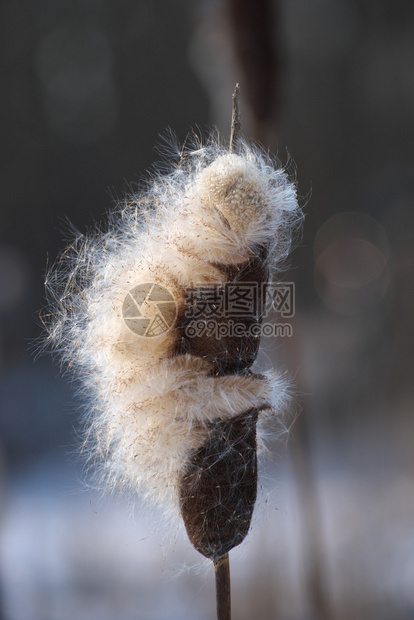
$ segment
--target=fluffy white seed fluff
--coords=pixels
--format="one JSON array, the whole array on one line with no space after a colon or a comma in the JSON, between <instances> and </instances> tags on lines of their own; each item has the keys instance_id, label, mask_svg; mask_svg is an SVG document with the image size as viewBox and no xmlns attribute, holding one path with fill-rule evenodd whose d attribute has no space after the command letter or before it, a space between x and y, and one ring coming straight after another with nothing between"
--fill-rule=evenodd
<instances>
[{"instance_id":1,"label":"fluffy white seed fluff","mask_svg":"<svg viewBox=\"0 0 414 620\"><path fill-rule=\"evenodd\" d=\"M284 409L288 392L285 379L276 372L268 372L264 380L254 375L233 374L219 377L210 375L211 361L188 355L171 356L177 333L175 326L156 337L141 338L126 325L122 311L124 300L133 288L148 282L159 284L170 291L178 308L183 306L186 288L204 283L222 284L226 279L217 264L238 265L252 257L259 243L269 246L268 266L271 274L287 255L292 231L301 218L294 185L283 170L259 149L241 143L238 154L229 154L223 146L213 143L208 146L185 152L169 174L155 176L145 191L131 197L111 217L106 231L78 237L48 276L47 283L51 304L47 323L48 339L77 373L88 399L84 446L91 461L109 485L136 490L155 500L177 505L177 485L189 454L206 440L208 422L218 419L231 418L250 408L267 404L277 415Z\"/></svg>"}]
</instances>

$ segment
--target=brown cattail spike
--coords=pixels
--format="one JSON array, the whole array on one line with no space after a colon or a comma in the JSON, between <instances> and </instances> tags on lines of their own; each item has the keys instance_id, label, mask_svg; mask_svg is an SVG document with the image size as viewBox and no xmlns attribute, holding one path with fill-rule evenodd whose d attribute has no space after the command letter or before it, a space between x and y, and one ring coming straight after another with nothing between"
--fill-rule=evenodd
<instances>
[{"instance_id":1,"label":"brown cattail spike","mask_svg":"<svg viewBox=\"0 0 414 620\"><path fill-rule=\"evenodd\" d=\"M229 420L221 420L211 425L211 432L208 439L189 459L180 486L180 506L182 515L189 538L195 549L205 556L215 561L243 541L249 530L257 493L256 425L258 417L259 409L255 407Z\"/></svg>"},{"instance_id":2,"label":"brown cattail spike","mask_svg":"<svg viewBox=\"0 0 414 620\"><path fill-rule=\"evenodd\" d=\"M212 372L215 376L245 372L250 368L256 359L260 343L257 330L252 329L261 325L266 292L266 283L269 276L266 266L267 247L255 247L256 255L245 263L237 266L228 266L220 264L214 265L226 275L228 286L235 290L243 291L243 286L251 286L256 283L258 300L259 314L252 313L237 318L238 325L243 325L245 337L231 336L230 325L234 320L232 315L213 317L217 330L211 334L207 329L199 335L195 335L190 338L186 334L189 325L193 319L186 317L187 305L183 310L177 321L177 331L179 335L174 351L174 355L181 355L188 354L208 360L213 363ZM204 301L201 296L198 303L196 297L192 301L192 311L196 314L198 322L204 322L208 325L211 318L208 308L203 310Z\"/></svg>"}]
</instances>

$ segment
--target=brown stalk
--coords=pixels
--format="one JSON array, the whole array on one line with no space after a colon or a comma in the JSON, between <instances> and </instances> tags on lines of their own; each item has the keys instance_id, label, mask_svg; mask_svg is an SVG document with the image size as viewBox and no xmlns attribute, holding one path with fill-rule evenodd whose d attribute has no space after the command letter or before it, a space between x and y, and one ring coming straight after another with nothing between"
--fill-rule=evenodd
<instances>
[{"instance_id":1,"label":"brown stalk","mask_svg":"<svg viewBox=\"0 0 414 620\"><path fill-rule=\"evenodd\" d=\"M229 147L229 152L232 153L234 146L239 136L241 130L241 126L239 106L239 100L240 88L237 82L232 96L232 112L231 127Z\"/></svg>"},{"instance_id":2,"label":"brown stalk","mask_svg":"<svg viewBox=\"0 0 414 620\"><path fill-rule=\"evenodd\" d=\"M216 604L217 620L231 620L231 590L230 573L229 554L225 553L223 556L214 561L216 590ZM231 127L229 147L230 154L241 130L241 126L239 106L239 100L240 88L238 83L236 83L232 98L232 110Z\"/></svg>"},{"instance_id":3,"label":"brown stalk","mask_svg":"<svg viewBox=\"0 0 414 620\"><path fill-rule=\"evenodd\" d=\"M213 562L215 569L217 620L231 620L229 551L242 542L249 530L257 492L257 463L256 422L261 408L251 408L228 420L219 420L211 423L208 436L205 442L189 456L186 468L180 482L180 509L188 536L195 549ZM246 342L242 357L239 346L235 347L230 338L223 343L212 338L206 340L202 338L185 338L185 317L180 328L184 330L177 353L185 353L209 359L215 364L214 373L219 376L241 372L249 369L257 354L257 342ZM238 281L266 281L266 272L252 259L234 274L230 269L227 274L230 281L237 276ZM233 96L231 129L229 145L229 152L236 148L240 132L239 85L236 84ZM252 316L251 321L257 320Z\"/></svg>"},{"instance_id":4,"label":"brown stalk","mask_svg":"<svg viewBox=\"0 0 414 620\"><path fill-rule=\"evenodd\" d=\"M231 620L231 606L230 583L230 575L229 556L227 552L222 556L214 561L216 584L216 598L217 620Z\"/></svg>"}]
</instances>

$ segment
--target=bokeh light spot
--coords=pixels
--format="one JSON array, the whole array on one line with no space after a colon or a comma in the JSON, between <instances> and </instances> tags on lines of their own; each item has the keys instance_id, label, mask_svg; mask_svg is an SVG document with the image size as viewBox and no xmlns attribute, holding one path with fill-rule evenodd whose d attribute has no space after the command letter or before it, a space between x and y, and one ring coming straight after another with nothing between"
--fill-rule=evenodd
<instances>
[{"instance_id":1,"label":"bokeh light spot","mask_svg":"<svg viewBox=\"0 0 414 620\"><path fill-rule=\"evenodd\" d=\"M338 312L352 315L361 313L379 302L386 293L390 278L388 265L389 251L387 237L383 227L373 218L364 213L346 212L335 215L323 224L316 235L314 248L315 260L315 287L321 298L328 307Z\"/></svg>"}]
</instances>

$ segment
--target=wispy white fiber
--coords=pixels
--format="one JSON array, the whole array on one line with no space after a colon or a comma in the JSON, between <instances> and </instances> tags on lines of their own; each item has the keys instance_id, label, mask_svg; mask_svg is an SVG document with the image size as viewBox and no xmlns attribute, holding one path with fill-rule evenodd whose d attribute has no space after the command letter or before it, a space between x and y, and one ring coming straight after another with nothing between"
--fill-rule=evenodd
<instances>
[{"instance_id":1,"label":"wispy white fiber","mask_svg":"<svg viewBox=\"0 0 414 620\"><path fill-rule=\"evenodd\" d=\"M150 499L177 505L177 485L190 453L204 442L210 421L233 417L250 408L266 405L278 416L286 406L289 389L284 377L274 370L261 377L250 373L214 376L212 361L201 357L173 354L179 333L176 326L155 337L141 338L125 324L122 308L125 298L134 287L150 282L161 285L171 292L178 310L183 307L187 288L205 283L222 284L227 278L219 265L241 265L255 255L259 246L268 248L267 268L272 275L287 257L292 235L303 216L297 204L296 187L285 171L258 148L240 142L237 155L213 141L208 145L184 151L169 173L154 175L142 193L131 196L111 214L106 228L87 235L78 235L48 275L46 282L50 303L47 321L47 341L79 377L87 402L85 421L84 450L104 483L146 494Z\"/></svg>"}]
</instances>

